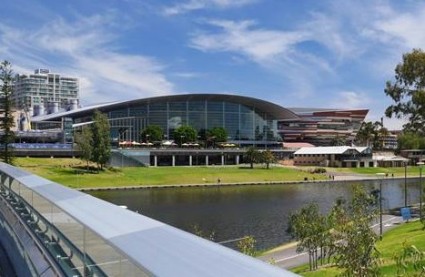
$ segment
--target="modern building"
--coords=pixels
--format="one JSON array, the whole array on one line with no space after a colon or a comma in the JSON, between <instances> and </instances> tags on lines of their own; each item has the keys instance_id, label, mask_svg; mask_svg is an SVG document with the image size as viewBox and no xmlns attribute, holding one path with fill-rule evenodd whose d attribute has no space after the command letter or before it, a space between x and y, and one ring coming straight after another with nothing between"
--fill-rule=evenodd
<instances>
[{"instance_id":1,"label":"modern building","mask_svg":"<svg viewBox=\"0 0 425 277\"><path fill-rule=\"evenodd\" d=\"M36 69L34 74L26 75L24 74L16 76L13 85L12 99L17 109L23 110L31 115L39 115L47 113L56 113L62 110L67 110L76 109L79 104L79 82L78 78L71 77L53 73L48 69Z\"/></svg>"},{"instance_id":2,"label":"modern building","mask_svg":"<svg viewBox=\"0 0 425 277\"><path fill-rule=\"evenodd\" d=\"M316 146L327 146L332 145L335 140L340 140L347 145L351 145L358 131L368 112L367 109L346 110L338 109L322 109L300 108L288 108L299 117L295 119L283 119L279 121L278 128L278 133L283 137L285 142L305 142L310 143Z\"/></svg>"},{"instance_id":3,"label":"modern building","mask_svg":"<svg viewBox=\"0 0 425 277\"><path fill-rule=\"evenodd\" d=\"M194 127L197 131L208 130L215 127L222 127L226 129L229 143L234 143L240 146L247 145L270 145L282 140L278 132L278 120L298 120L298 116L291 111L278 105L263 100L235 95L213 94L189 94L181 95L164 96L103 104L50 114L36 116L31 119L33 125L40 124L44 122L61 122L64 118L71 119L75 128L92 123L92 115L96 109L108 115L110 123L112 140L116 142L123 141L139 141L141 132L147 125L158 125L164 130L164 140L174 140L179 143L179 138L173 138L174 130L181 126L186 125Z\"/></svg>"}]
</instances>

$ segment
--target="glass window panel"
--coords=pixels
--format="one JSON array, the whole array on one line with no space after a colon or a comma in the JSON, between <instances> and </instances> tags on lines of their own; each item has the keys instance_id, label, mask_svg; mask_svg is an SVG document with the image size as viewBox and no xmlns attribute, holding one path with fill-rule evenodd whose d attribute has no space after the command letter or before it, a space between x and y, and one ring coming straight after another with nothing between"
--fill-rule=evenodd
<instances>
[{"instance_id":1,"label":"glass window panel","mask_svg":"<svg viewBox=\"0 0 425 277\"><path fill-rule=\"evenodd\" d=\"M167 127L167 118L166 113L162 112L151 112L149 116L149 120L148 125L157 125L164 129L168 128Z\"/></svg>"},{"instance_id":2,"label":"glass window panel","mask_svg":"<svg viewBox=\"0 0 425 277\"><path fill-rule=\"evenodd\" d=\"M208 112L222 112L223 110L223 102L208 102L207 104L207 108Z\"/></svg>"},{"instance_id":3,"label":"glass window panel","mask_svg":"<svg viewBox=\"0 0 425 277\"><path fill-rule=\"evenodd\" d=\"M187 124L186 117L186 113L184 112L169 112L168 123L168 127L171 129L175 129L179 127Z\"/></svg>"},{"instance_id":4,"label":"glass window panel","mask_svg":"<svg viewBox=\"0 0 425 277\"><path fill-rule=\"evenodd\" d=\"M240 105L240 112L243 113L250 113L254 110L253 109L249 107L244 105Z\"/></svg>"},{"instance_id":5,"label":"glass window panel","mask_svg":"<svg viewBox=\"0 0 425 277\"><path fill-rule=\"evenodd\" d=\"M227 102L225 102L225 112L235 112L239 113L239 104Z\"/></svg>"},{"instance_id":6,"label":"glass window panel","mask_svg":"<svg viewBox=\"0 0 425 277\"><path fill-rule=\"evenodd\" d=\"M130 116L146 116L147 112L147 106L140 106L138 107L134 107L130 108Z\"/></svg>"},{"instance_id":7,"label":"glass window panel","mask_svg":"<svg viewBox=\"0 0 425 277\"><path fill-rule=\"evenodd\" d=\"M203 101L193 101L188 103L188 110L192 112L197 111L203 112L205 109L205 102Z\"/></svg>"},{"instance_id":8,"label":"glass window panel","mask_svg":"<svg viewBox=\"0 0 425 277\"><path fill-rule=\"evenodd\" d=\"M149 110L150 112L159 111L167 111L167 103L165 102L153 102L155 103L150 103L149 106Z\"/></svg>"},{"instance_id":9,"label":"glass window panel","mask_svg":"<svg viewBox=\"0 0 425 277\"><path fill-rule=\"evenodd\" d=\"M205 113L199 112L190 112L189 114L189 118L188 125L193 127L198 131L202 130L200 129L205 129Z\"/></svg>"},{"instance_id":10,"label":"glass window panel","mask_svg":"<svg viewBox=\"0 0 425 277\"><path fill-rule=\"evenodd\" d=\"M223 113L208 113L207 122L207 130L216 127L223 127Z\"/></svg>"},{"instance_id":11,"label":"glass window panel","mask_svg":"<svg viewBox=\"0 0 425 277\"><path fill-rule=\"evenodd\" d=\"M186 102L170 102L169 105L169 110L172 111L186 111Z\"/></svg>"},{"instance_id":12,"label":"glass window panel","mask_svg":"<svg viewBox=\"0 0 425 277\"><path fill-rule=\"evenodd\" d=\"M115 110L110 112L110 117L113 118L125 117L128 116L128 112L127 109L122 109L120 110Z\"/></svg>"},{"instance_id":13,"label":"glass window panel","mask_svg":"<svg viewBox=\"0 0 425 277\"><path fill-rule=\"evenodd\" d=\"M228 132L229 137L230 137L233 139L238 139L240 134L239 127L239 114L226 113L225 116L225 126L224 126Z\"/></svg>"}]
</instances>

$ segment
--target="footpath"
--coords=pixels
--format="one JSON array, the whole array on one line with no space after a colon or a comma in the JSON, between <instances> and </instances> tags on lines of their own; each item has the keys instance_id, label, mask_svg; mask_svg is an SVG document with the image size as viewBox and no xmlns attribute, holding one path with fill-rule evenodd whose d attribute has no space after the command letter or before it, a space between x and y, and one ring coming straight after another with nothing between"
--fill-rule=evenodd
<instances>
[{"instance_id":1,"label":"footpath","mask_svg":"<svg viewBox=\"0 0 425 277\"><path fill-rule=\"evenodd\" d=\"M285 269L289 269L298 266L308 263L308 256L307 252L297 253L296 248L296 242L292 242L281 246L267 252L258 258L259 259L266 262L270 262L272 261L278 266ZM403 219L399 216L387 215L383 215L383 232L387 231L403 223ZM379 232L380 226L379 222L372 224L371 228L378 234Z\"/></svg>"}]
</instances>

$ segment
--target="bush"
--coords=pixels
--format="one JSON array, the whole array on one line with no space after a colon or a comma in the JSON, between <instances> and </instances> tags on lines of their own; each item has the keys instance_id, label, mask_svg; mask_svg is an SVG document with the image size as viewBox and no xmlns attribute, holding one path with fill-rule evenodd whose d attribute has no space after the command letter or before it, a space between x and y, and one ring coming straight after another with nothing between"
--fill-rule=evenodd
<instances>
[{"instance_id":1,"label":"bush","mask_svg":"<svg viewBox=\"0 0 425 277\"><path fill-rule=\"evenodd\" d=\"M314 173L322 174L327 172L325 168L315 168L313 172Z\"/></svg>"}]
</instances>

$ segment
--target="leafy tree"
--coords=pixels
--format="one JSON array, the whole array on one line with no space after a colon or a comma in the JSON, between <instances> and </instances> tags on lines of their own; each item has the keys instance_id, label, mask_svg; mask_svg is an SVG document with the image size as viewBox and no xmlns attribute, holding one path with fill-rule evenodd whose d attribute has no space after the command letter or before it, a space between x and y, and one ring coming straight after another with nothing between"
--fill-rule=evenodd
<instances>
[{"instance_id":1,"label":"leafy tree","mask_svg":"<svg viewBox=\"0 0 425 277\"><path fill-rule=\"evenodd\" d=\"M374 122L369 121L371 122L363 122L356 136L356 142L360 144L372 147L377 149L381 149L382 147L383 137L387 135L388 133L387 129L382 126L381 122L378 121Z\"/></svg>"},{"instance_id":2,"label":"leafy tree","mask_svg":"<svg viewBox=\"0 0 425 277\"><path fill-rule=\"evenodd\" d=\"M394 104L388 107L385 112L386 116L389 117L395 116L396 118L407 117L408 123L403 126L406 131L418 132L423 135L425 132L425 53L420 49L413 49L411 53L404 53L402 62L397 65L395 69L395 80L392 82L387 80L385 91L386 95L391 97L394 102Z\"/></svg>"},{"instance_id":3,"label":"leafy tree","mask_svg":"<svg viewBox=\"0 0 425 277\"><path fill-rule=\"evenodd\" d=\"M338 211L335 215L336 224L332 233L336 243L336 254L335 258L336 264L344 270L342 276L377 276L378 272L379 253L375 246L378 237L369 226L370 222L377 216L376 200L372 195L366 194L365 190L359 186L353 187L353 197L348 207L340 206Z\"/></svg>"},{"instance_id":4,"label":"leafy tree","mask_svg":"<svg viewBox=\"0 0 425 277\"><path fill-rule=\"evenodd\" d=\"M157 125L149 125L144 129L142 130L141 135L142 140L146 142L151 141L161 141L163 138L164 133L161 127Z\"/></svg>"},{"instance_id":5,"label":"leafy tree","mask_svg":"<svg viewBox=\"0 0 425 277\"><path fill-rule=\"evenodd\" d=\"M269 169L271 163L275 163L276 162L276 158L270 150L266 150L266 151L261 152L261 161L266 164L266 168Z\"/></svg>"},{"instance_id":6,"label":"leafy tree","mask_svg":"<svg viewBox=\"0 0 425 277\"><path fill-rule=\"evenodd\" d=\"M0 65L0 79L1 83L0 100L0 129L4 131L0 138L0 143L2 144L0 154L1 159L6 163L13 164L13 149L10 144L14 142L15 138L15 135L12 129L14 126L13 107L11 99L12 89L13 73L10 62L6 61L2 61Z\"/></svg>"},{"instance_id":7,"label":"leafy tree","mask_svg":"<svg viewBox=\"0 0 425 277\"><path fill-rule=\"evenodd\" d=\"M110 127L108 119L106 115L96 110L94 113L93 122L91 131L93 135L92 154L92 161L96 163L102 171L104 167L109 160L111 154L110 137Z\"/></svg>"},{"instance_id":8,"label":"leafy tree","mask_svg":"<svg viewBox=\"0 0 425 277\"><path fill-rule=\"evenodd\" d=\"M194 128L190 126L184 125L185 126L181 126L175 130L173 136L174 136L174 140L179 142L181 144L180 145L187 142L192 142L196 141L197 137L197 133L195 129Z\"/></svg>"},{"instance_id":9,"label":"leafy tree","mask_svg":"<svg viewBox=\"0 0 425 277\"><path fill-rule=\"evenodd\" d=\"M227 141L227 137L228 135L226 129L225 129L222 127L215 127L206 131L206 137L208 141L219 142L225 142Z\"/></svg>"},{"instance_id":10,"label":"leafy tree","mask_svg":"<svg viewBox=\"0 0 425 277\"><path fill-rule=\"evenodd\" d=\"M289 220L289 227L287 231L292 237L298 241L297 248L297 252L302 252L307 251L309 255L309 260L310 270L314 270L318 268L318 249L321 249L321 257L325 259L325 248L328 241L324 240L328 237L328 232L330 228L328 225L327 218L319 213L318 205L312 203L303 207L296 213L290 215Z\"/></svg>"},{"instance_id":11,"label":"leafy tree","mask_svg":"<svg viewBox=\"0 0 425 277\"><path fill-rule=\"evenodd\" d=\"M245 153L247 160L250 164L250 168L253 169L253 164L259 162L260 160L260 153L256 148L251 146L252 147L249 147Z\"/></svg>"},{"instance_id":12,"label":"leafy tree","mask_svg":"<svg viewBox=\"0 0 425 277\"><path fill-rule=\"evenodd\" d=\"M333 146L342 146L346 145L346 138L342 136L338 136L338 134L336 137L332 138L331 142L330 140L330 145Z\"/></svg>"},{"instance_id":13,"label":"leafy tree","mask_svg":"<svg viewBox=\"0 0 425 277\"><path fill-rule=\"evenodd\" d=\"M75 141L81 153L81 159L87 162L87 168L89 168L89 163L92 159L93 149L93 135L90 127L84 125L80 133L76 133L75 137Z\"/></svg>"},{"instance_id":14,"label":"leafy tree","mask_svg":"<svg viewBox=\"0 0 425 277\"><path fill-rule=\"evenodd\" d=\"M425 149L425 138L421 135L417 133L409 132L403 132L403 133L399 135L397 139L398 141L398 150L411 149Z\"/></svg>"},{"instance_id":15,"label":"leafy tree","mask_svg":"<svg viewBox=\"0 0 425 277\"><path fill-rule=\"evenodd\" d=\"M245 236L243 239L237 242L237 248L238 248L240 252L244 253L245 255L254 256L255 256L256 251L255 250L255 245L256 241L254 237L252 236Z\"/></svg>"}]
</instances>

